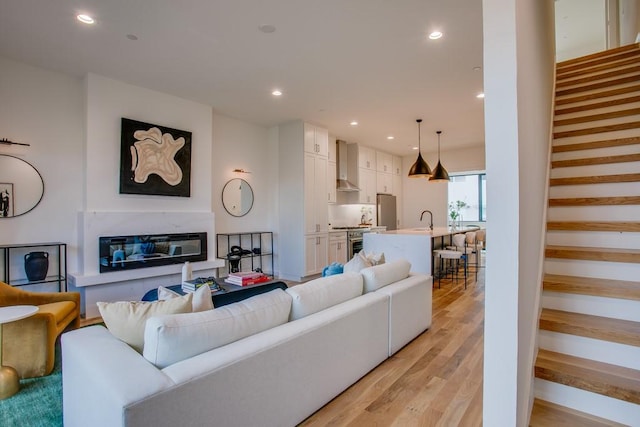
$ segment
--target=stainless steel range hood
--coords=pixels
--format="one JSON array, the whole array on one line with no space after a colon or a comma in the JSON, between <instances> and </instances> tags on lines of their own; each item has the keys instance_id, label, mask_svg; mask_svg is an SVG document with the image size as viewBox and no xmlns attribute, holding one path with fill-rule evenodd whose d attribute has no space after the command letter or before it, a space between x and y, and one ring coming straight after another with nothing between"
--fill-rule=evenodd
<instances>
[{"instance_id":1,"label":"stainless steel range hood","mask_svg":"<svg viewBox=\"0 0 640 427\"><path fill-rule=\"evenodd\" d=\"M337 140L337 191L348 192L353 192L360 191L359 187L355 185L349 181L347 170L348 172L347 141Z\"/></svg>"}]
</instances>

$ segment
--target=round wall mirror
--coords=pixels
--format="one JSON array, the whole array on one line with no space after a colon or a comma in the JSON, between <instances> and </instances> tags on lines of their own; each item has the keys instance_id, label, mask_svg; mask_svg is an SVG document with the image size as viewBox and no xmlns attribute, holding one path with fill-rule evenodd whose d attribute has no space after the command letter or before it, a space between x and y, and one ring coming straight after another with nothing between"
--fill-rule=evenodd
<instances>
[{"instance_id":1,"label":"round wall mirror","mask_svg":"<svg viewBox=\"0 0 640 427\"><path fill-rule=\"evenodd\" d=\"M16 217L25 214L35 208L42 199L44 192L44 183L41 175L31 164L17 157L9 155L0 154L0 218Z\"/></svg>"},{"instance_id":2,"label":"round wall mirror","mask_svg":"<svg viewBox=\"0 0 640 427\"><path fill-rule=\"evenodd\" d=\"M241 217L247 214L251 209L253 204L254 198L253 190L247 181L239 178L235 178L228 181L223 188L222 197L223 206L230 215L237 217Z\"/></svg>"}]
</instances>

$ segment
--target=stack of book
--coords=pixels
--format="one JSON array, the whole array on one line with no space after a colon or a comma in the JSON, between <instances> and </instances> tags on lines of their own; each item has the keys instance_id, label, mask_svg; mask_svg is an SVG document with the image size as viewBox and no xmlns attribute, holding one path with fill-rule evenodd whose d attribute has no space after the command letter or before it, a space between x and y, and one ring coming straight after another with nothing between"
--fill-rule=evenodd
<instances>
[{"instance_id":1,"label":"stack of book","mask_svg":"<svg viewBox=\"0 0 640 427\"><path fill-rule=\"evenodd\" d=\"M203 286L209 286L211 291L219 291L220 287L216 284L213 278L197 278L192 280L187 281L183 281L181 287L183 292L187 293L194 292L198 289Z\"/></svg>"},{"instance_id":2,"label":"stack of book","mask_svg":"<svg viewBox=\"0 0 640 427\"><path fill-rule=\"evenodd\" d=\"M246 286L253 285L269 281L272 279L263 273L259 272L238 272L236 273L230 273L228 277L225 280L225 282L231 284L239 286Z\"/></svg>"}]
</instances>

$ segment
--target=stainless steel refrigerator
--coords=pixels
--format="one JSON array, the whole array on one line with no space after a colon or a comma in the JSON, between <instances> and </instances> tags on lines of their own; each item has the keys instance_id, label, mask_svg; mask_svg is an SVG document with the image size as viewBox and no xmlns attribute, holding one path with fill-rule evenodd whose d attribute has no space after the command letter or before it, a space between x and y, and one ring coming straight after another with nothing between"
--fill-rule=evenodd
<instances>
[{"instance_id":1,"label":"stainless steel refrigerator","mask_svg":"<svg viewBox=\"0 0 640 427\"><path fill-rule=\"evenodd\" d=\"M386 226L388 230L396 230L397 228L396 197L392 195L382 194L377 194L377 226Z\"/></svg>"}]
</instances>

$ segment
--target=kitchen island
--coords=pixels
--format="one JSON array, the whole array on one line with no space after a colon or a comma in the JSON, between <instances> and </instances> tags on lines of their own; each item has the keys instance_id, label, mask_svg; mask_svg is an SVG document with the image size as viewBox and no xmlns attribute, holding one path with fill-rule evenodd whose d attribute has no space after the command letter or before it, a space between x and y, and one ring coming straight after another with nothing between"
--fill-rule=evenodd
<instances>
[{"instance_id":1,"label":"kitchen island","mask_svg":"<svg viewBox=\"0 0 640 427\"><path fill-rule=\"evenodd\" d=\"M398 259L407 259L411 264L411 272L433 275L433 250L438 249L451 244L451 239L454 234L478 230L477 226L468 226L460 228L436 227L432 230L428 228L415 228L395 230L378 233L365 233L363 237L363 248L366 253L384 253L386 262Z\"/></svg>"}]
</instances>

